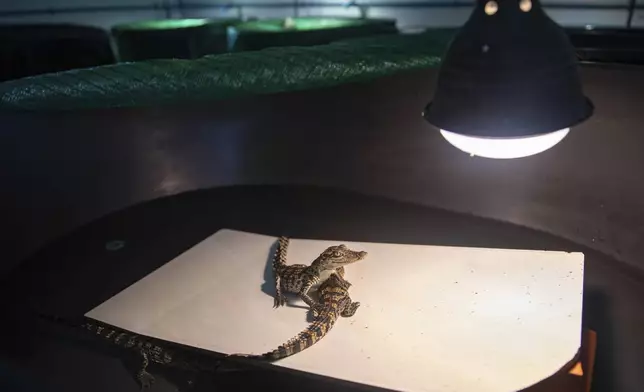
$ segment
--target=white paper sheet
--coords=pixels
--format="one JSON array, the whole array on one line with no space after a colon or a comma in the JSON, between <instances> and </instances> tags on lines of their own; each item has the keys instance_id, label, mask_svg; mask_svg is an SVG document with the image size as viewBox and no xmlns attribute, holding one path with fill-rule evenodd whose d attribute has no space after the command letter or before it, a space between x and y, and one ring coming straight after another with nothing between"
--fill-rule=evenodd
<instances>
[{"instance_id":1,"label":"white paper sheet","mask_svg":"<svg viewBox=\"0 0 644 392\"><path fill-rule=\"evenodd\" d=\"M365 384L406 391L515 391L531 385L549 376L574 357L580 345L583 278L583 254L577 253L344 242L350 248L369 252L366 259L346 268L346 278L353 283L350 292L354 300L363 303L353 318L339 320L327 336L308 350L280 361L276 365ZM91 311L87 316L142 334L223 353L261 353L272 350L306 327L306 309L295 307L273 308L274 283L270 269L271 250L277 238L228 230L221 230ZM287 263L309 263L327 247L342 241L291 240Z\"/></svg>"}]
</instances>

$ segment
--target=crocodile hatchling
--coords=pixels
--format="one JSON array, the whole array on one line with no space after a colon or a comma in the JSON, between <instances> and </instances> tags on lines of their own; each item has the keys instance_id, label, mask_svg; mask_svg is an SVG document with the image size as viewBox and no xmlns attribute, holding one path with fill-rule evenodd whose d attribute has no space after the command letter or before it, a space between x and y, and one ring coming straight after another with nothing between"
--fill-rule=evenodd
<instances>
[{"instance_id":1,"label":"crocodile hatchling","mask_svg":"<svg viewBox=\"0 0 644 392\"><path fill-rule=\"evenodd\" d=\"M325 336L333 326L339 317L350 317L354 315L360 305L360 302L352 302L347 289L352 285L342 277L343 273L333 274L319 287L319 294L320 300L318 314L310 325L296 336L276 349L267 353L258 355L238 354L230 355L233 357L238 356L242 357L260 359L270 361L275 361L287 357L304 350L310 347Z\"/></svg>"},{"instance_id":2,"label":"crocodile hatchling","mask_svg":"<svg viewBox=\"0 0 644 392\"><path fill-rule=\"evenodd\" d=\"M275 278L276 290L274 301L274 307L278 307L286 304L286 298L283 293L296 293L312 309L314 316L319 305L310 297L309 292L313 286L326 280L328 276L338 273L344 276L344 266L366 258L367 252L361 251L355 251L348 248L343 244L329 247L314 260L310 266L300 264L286 265L286 257L289 239L285 237L280 237L277 251L273 260L273 270Z\"/></svg>"},{"instance_id":3,"label":"crocodile hatchling","mask_svg":"<svg viewBox=\"0 0 644 392\"><path fill-rule=\"evenodd\" d=\"M220 363L221 359L205 353L180 349L173 349L173 345L161 340L140 335L87 317L75 318L69 318L40 314L39 317L45 321L69 328L74 331L83 332L87 335L96 338L111 346L120 348L130 353L139 361L138 368L134 372L141 389L149 389L155 381L155 377L147 371L151 363L159 364L172 368L194 371L216 371Z\"/></svg>"}]
</instances>

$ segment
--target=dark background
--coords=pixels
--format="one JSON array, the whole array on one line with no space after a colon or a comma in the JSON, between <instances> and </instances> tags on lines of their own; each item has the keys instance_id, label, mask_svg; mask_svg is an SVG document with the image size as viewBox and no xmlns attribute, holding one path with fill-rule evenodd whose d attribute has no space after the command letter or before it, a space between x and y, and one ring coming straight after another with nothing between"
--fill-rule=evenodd
<instances>
[{"instance_id":1,"label":"dark background","mask_svg":"<svg viewBox=\"0 0 644 392\"><path fill-rule=\"evenodd\" d=\"M600 251L629 266L642 269L644 205L642 176L644 135L640 130L644 75L638 67L623 65L584 65L581 70L585 91L597 106L594 116L574 129L562 143L545 153L519 160L493 160L471 157L453 148L420 115L431 96L436 70L410 72L364 84L348 85L330 89L213 102L191 107L115 109L60 113L1 113L0 155L6 162L2 167L3 188L0 207L4 228L5 269L56 237L104 215L141 202L191 190L232 185L263 184L300 184L335 187L500 220L548 232Z\"/></svg>"},{"instance_id":2,"label":"dark background","mask_svg":"<svg viewBox=\"0 0 644 392\"><path fill-rule=\"evenodd\" d=\"M586 257L583 327L595 329L599 336L594 391L629 391L642 390L644 354L642 302L644 298L644 174L643 133L644 82L642 41L637 29L644 26L644 12L639 0L599 0L582 2L546 1L547 13L563 26L584 30L572 39L582 60L602 60L604 64L583 64L581 72L585 90L596 106L596 114L550 151L520 160L500 161L469 157L447 144L420 116L431 96L437 70L410 72L372 82L319 90L170 107L115 109L60 113L0 113L0 198L1 256L0 390L10 390L6 383L31 384L34 390L77 391L135 391L137 386L113 353L97 351L67 341L33 318L33 310L71 316L81 315L221 228L297 237L444 245L583 251ZM471 11L473 2L359 2L368 7L346 6L341 2L267 1L204 2L91 0L82 4L72 0L32 0L0 3L0 24L68 22L107 29L118 23L150 19L202 17L366 16L397 19L400 30L408 33L430 27L460 27ZM14 64L41 72L64 69L74 54L11 28L0 57L0 66L18 53L50 52L60 69L26 55ZM265 372L215 379L222 389L332 389L352 387ZM71 37L87 49L102 41L104 47L73 67L114 62L105 31L95 30L70 35L57 28L63 43ZM170 391L186 380L164 376L155 390ZM51 30L30 28L29 33L51 38ZM116 240L126 244L121 250L108 250L105 245ZM16 35L37 45L27 52ZM628 30L601 33L603 28Z\"/></svg>"},{"instance_id":3,"label":"dark background","mask_svg":"<svg viewBox=\"0 0 644 392\"><path fill-rule=\"evenodd\" d=\"M637 391L644 383L641 303L644 295L642 272L643 135L639 130L644 79L640 68L621 65L584 65L581 71L586 91L597 107L595 116L574 130L559 146L536 156L506 162L471 157L449 146L421 117L421 110L430 98L436 71L428 70L403 74L364 84L347 85L330 89L256 97L184 107L97 110L71 113L0 113L3 197L0 201L3 230L3 269L7 271L29 256L3 283L4 309L9 309L2 355L35 382L39 380L59 390L133 390L136 386L116 360L49 338L24 313L35 308L65 314L80 315L222 227L296 237L435 244L577 250L586 253L584 325L597 330L599 342L595 391ZM106 252L105 243L114 239L127 242L122 251ZM282 378L276 384L293 382Z\"/></svg>"}]
</instances>

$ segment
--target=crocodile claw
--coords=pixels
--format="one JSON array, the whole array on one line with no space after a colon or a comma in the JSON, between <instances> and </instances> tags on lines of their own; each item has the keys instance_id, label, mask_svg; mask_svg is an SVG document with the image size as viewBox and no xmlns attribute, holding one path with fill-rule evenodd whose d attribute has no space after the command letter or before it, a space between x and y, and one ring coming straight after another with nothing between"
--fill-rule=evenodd
<instances>
[{"instance_id":1,"label":"crocodile claw","mask_svg":"<svg viewBox=\"0 0 644 392\"><path fill-rule=\"evenodd\" d=\"M312 313L314 320L315 320L319 317L323 307L318 305L314 305L316 306L311 306L310 309Z\"/></svg>"},{"instance_id":2,"label":"crocodile claw","mask_svg":"<svg viewBox=\"0 0 644 392\"><path fill-rule=\"evenodd\" d=\"M284 295L280 294L279 294L274 297L274 308L277 308L286 304L286 298Z\"/></svg>"},{"instance_id":3,"label":"crocodile claw","mask_svg":"<svg viewBox=\"0 0 644 392\"><path fill-rule=\"evenodd\" d=\"M360 302L354 302L350 304L341 314L342 317L352 317L356 312L360 305Z\"/></svg>"},{"instance_id":4,"label":"crocodile claw","mask_svg":"<svg viewBox=\"0 0 644 392\"><path fill-rule=\"evenodd\" d=\"M139 373L137 378L139 382L142 391L143 390L147 390L151 388L155 381L155 379L153 375L148 372L144 370Z\"/></svg>"}]
</instances>

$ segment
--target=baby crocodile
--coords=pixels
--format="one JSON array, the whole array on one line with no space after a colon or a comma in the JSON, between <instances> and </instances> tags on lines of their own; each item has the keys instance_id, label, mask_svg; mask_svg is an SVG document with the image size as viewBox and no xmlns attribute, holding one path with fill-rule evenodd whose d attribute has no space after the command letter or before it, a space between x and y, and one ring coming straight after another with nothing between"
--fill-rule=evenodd
<instances>
[{"instance_id":1,"label":"baby crocodile","mask_svg":"<svg viewBox=\"0 0 644 392\"><path fill-rule=\"evenodd\" d=\"M51 315L39 314L40 318L52 323L69 328L72 331L84 332L86 336L95 338L114 348L119 348L130 354L128 357L137 359L139 363L132 370L142 390L150 388L155 381L155 377L148 372L148 367L151 363L163 365L172 368L198 372L207 371L216 371L220 363L220 359L198 350L188 350L176 349L176 345L156 339L137 334L87 317L69 319ZM129 371L131 366L126 366Z\"/></svg>"},{"instance_id":2,"label":"baby crocodile","mask_svg":"<svg viewBox=\"0 0 644 392\"><path fill-rule=\"evenodd\" d=\"M276 349L261 355L254 355L238 354L232 355L260 359L270 361L275 361L289 356L302 351L310 347L325 336L331 329L338 317L350 317L354 315L360 305L360 302L352 302L347 289L352 285L339 274L333 274L320 286L319 293L320 301L318 314L310 325L296 336Z\"/></svg>"},{"instance_id":3,"label":"baby crocodile","mask_svg":"<svg viewBox=\"0 0 644 392\"><path fill-rule=\"evenodd\" d=\"M309 292L314 285L327 279L328 275L339 273L344 276L344 266L362 260L368 252L351 250L343 244L329 247L308 266L302 264L286 265L286 256L289 240L285 237L280 237L277 251L273 261L273 271L275 276L276 290L274 302L274 307L285 305L286 299L283 292L296 293L310 307L314 315L318 310L318 304L309 296Z\"/></svg>"}]
</instances>

